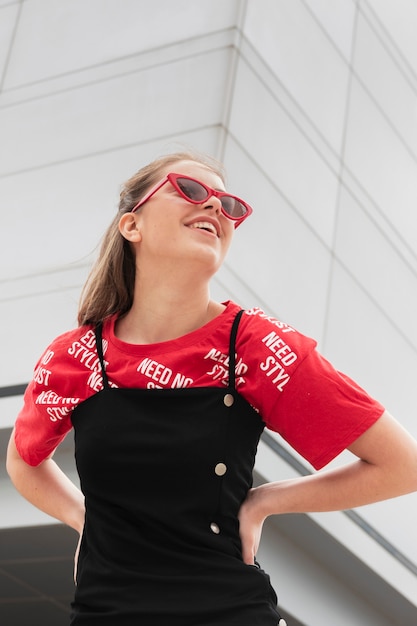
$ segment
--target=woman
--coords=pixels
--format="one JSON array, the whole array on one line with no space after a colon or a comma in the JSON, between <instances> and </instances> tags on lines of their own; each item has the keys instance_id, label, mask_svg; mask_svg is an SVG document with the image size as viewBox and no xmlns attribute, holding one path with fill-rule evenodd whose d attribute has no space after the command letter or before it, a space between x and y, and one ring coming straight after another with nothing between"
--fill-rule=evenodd
<instances>
[{"instance_id":1,"label":"woman","mask_svg":"<svg viewBox=\"0 0 417 626\"><path fill-rule=\"evenodd\" d=\"M124 186L117 216L107 232L100 255L85 288L79 314L79 327L57 338L40 359L9 444L7 469L18 490L33 504L78 531L81 538L72 626L112 625L173 626L275 626L281 622L270 580L255 559L264 520L272 514L346 509L417 490L417 444L380 405L315 351L315 342L258 309L242 312L234 302L220 303L210 300L209 281L223 262L235 230L252 212L247 203L225 192L222 171L214 161L181 153L161 158L138 172ZM252 488L251 477L258 440L265 425L275 430L319 470L347 447L359 458L352 464L330 471ZM81 492L65 477L52 460L53 451L73 426Z\"/></svg>"}]
</instances>

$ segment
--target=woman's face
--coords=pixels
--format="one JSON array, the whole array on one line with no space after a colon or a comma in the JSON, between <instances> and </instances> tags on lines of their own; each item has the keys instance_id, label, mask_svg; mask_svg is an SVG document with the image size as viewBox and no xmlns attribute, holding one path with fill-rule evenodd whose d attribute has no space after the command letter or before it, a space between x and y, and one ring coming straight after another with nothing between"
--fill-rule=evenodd
<instances>
[{"instance_id":1,"label":"woman's face","mask_svg":"<svg viewBox=\"0 0 417 626\"><path fill-rule=\"evenodd\" d=\"M219 269L225 257L231 242L235 224L222 213L220 200L214 196L199 204L190 203L178 193L168 180L136 213L130 214L134 218L139 235L139 239L135 245L138 267L145 268L144 263L149 261L155 270L155 264L163 267L167 262L175 264L179 270L182 262L192 262L197 271L212 275ZM170 166L161 172L160 181L168 173L173 172L191 177L216 190L224 191L224 184L218 175L203 165L192 161L181 161Z\"/></svg>"}]
</instances>

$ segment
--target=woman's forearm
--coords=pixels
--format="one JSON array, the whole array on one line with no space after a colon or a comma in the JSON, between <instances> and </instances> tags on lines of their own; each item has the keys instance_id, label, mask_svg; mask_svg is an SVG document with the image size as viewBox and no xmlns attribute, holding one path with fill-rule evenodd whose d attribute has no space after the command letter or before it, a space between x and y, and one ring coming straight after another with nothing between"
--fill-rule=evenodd
<instances>
[{"instance_id":1,"label":"woman's forearm","mask_svg":"<svg viewBox=\"0 0 417 626\"><path fill-rule=\"evenodd\" d=\"M7 470L13 483L22 496L39 509L71 527L81 534L84 522L84 498L81 492L51 458L46 460L37 467L30 466L19 456L14 440L14 433L12 433L7 452Z\"/></svg>"},{"instance_id":2,"label":"woman's forearm","mask_svg":"<svg viewBox=\"0 0 417 626\"><path fill-rule=\"evenodd\" d=\"M395 480L387 484L383 479L379 469L364 461L358 461L334 470L324 471L309 476L264 484L254 489L249 493L245 506L256 511L256 515L260 520L275 514L317 512L322 512L349 509L397 496L412 490L406 486L402 488Z\"/></svg>"},{"instance_id":3,"label":"woman's forearm","mask_svg":"<svg viewBox=\"0 0 417 626\"><path fill-rule=\"evenodd\" d=\"M386 413L349 448L360 459L355 462L332 470L318 472L309 476L265 484L251 490L241 508L239 516L244 561L251 564L257 549L264 520L273 514L320 512L349 509L405 494L417 490L417 443L397 422Z\"/></svg>"},{"instance_id":4,"label":"woman's forearm","mask_svg":"<svg viewBox=\"0 0 417 626\"><path fill-rule=\"evenodd\" d=\"M319 472L309 476L262 486L260 490L263 494L261 506L268 515L276 513L329 511L352 508L409 493L417 489L417 442L392 418L386 413L349 448L360 460L333 470Z\"/></svg>"}]
</instances>

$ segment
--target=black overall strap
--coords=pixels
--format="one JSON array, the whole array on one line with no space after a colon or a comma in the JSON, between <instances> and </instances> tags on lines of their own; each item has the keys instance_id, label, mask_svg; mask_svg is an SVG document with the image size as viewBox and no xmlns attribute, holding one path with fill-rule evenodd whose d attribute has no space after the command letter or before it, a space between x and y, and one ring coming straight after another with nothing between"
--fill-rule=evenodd
<instances>
[{"instance_id":1,"label":"black overall strap","mask_svg":"<svg viewBox=\"0 0 417 626\"><path fill-rule=\"evenodd\" d=\"M102 334L102 323L100 323L96 326L95 330L96 346L102 372L103 383L103 387L108 390L109 384L107 375L105 367L103 351Z\"/></svg>"},{"instance_id":2,"label":"black overall strap","mask_svg":"<svg viewBox=\"0 0 417 626\"><path fill-rule=\"evenodd\" d=\"M236 363L236 347L235 347L238 328L239 322L244 311L242 308L237 314L233 322L230 336L229 351L229 387L235 389L236 377L235 369Z\"/></svg>"}]
</instances>

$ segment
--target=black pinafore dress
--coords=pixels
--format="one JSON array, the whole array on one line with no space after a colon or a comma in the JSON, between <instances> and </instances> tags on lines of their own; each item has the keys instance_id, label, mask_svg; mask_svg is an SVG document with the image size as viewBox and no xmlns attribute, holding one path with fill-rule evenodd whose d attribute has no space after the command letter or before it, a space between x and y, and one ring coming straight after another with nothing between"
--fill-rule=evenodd
<instances>
[{"instance_id":1,"label":"black pinafore dress","mask_svg":"<svg viewBox=\"0 0 417 626\"><path fill-rule=\"evenodd\" d=\"M71 620L73 626L276 626L280 619L276 604L276 596L266 573L257 566L243 564L237 516L240 506L252 484L252 474L258 442L264 425L258 414L235 390L235 340L241 311L234 320L230 340L228 387L164 389L110 388L105 371L100 327L96 333L97 348L102 366L104 389L82 403L73 412L76 463L86 504L86 518L78 563L77 582Z\"/></svg>"}]
</instances>

